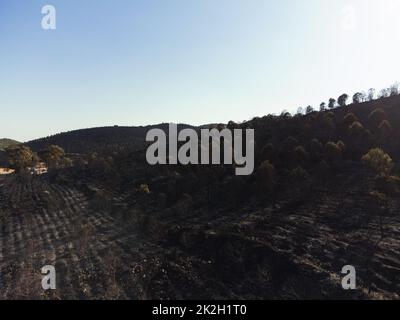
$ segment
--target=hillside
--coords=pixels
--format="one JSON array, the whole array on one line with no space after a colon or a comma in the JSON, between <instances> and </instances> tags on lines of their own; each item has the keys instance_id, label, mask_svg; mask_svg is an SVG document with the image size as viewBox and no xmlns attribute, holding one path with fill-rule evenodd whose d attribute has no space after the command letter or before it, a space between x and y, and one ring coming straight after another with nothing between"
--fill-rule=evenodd
<instances>
[{"instance_id":1,"label":"hillside","mask_svg":"<svg viewBox=\"0 0 400 320\"><path fill-rule=\"evenodd\" d=\"M147 132L153 128L159 128L167 130L169 124L159 124L161 125L133 127L122 127L118 126L108 127L103 127L83 129L62 133L28 142L27 145L36 151L42 150L51 145L58 145L65 149L66 153L75 153L88 154L93 152L106 154L109 152L133 150L137 150L143 148L145 144L145 137ZM180 124L180 128L192 126Z\"/></svg>"},{"instance_id":2,"label":"hillside","mask_svg":"<svg viewBox=\"0 0 400 320\"><path fill-rule=\"evenodd\" d=\"M151 166L146 163L143 146L146 128L97 128L66 133L29 143L32 148L41 149L47 144L60 144L70 152L81 153L82 161L75 161L70 167L53 168L47 175L27 177L13 176L4 178L0 186L0 212L4 227L0 237L5 255L0 262L0 268L4 271L4 290L0 298L33 297L43 299L349 299L400 299L400 200L399 162L400 158L400 95L386 98L305 114L258 117L242 124L228 123L227 128L254 128L256 137L255 170L252 176L235 176L233 165L207 166ZM44 296L32 278L34 266L39 266L43 261L54 263L60 282L55 292ZM353 291L344 291L341 286L341 268L350 264L357 269L357 288Z\"/></svg>"},{"instance_id":3,"label":"hillside","mask_svg":"<svg viewBox=\"0 0 400 320\"><path fill-rule=\"evenodd\" d=\"M305 116L293 115L286 115L279 117L270 116L258 117L241 125L241 127L255 128L258 151L268 142L280 144L286 138L290 136L295 138L301 143L308 143L307 139L317 138L324 142L330 139L337 140L348 140L348 132L341 123L345 114L354 113L362 124L368 136L375 130L369 116L374 109L381 108L386 112L390 122L400 123L400 110L398 106L400 102L399 96L395 96L357 104L351 104L345 107L340 107L322 112L313 112ZM82 129L62 133L28 142L27 144L35 151L41 150L52 144L58 145L64 148L67 153L78 153L87 154L93 152L106 154L110 152L139 150L143 148L146 133L153 128L160 128L167 132L168 124L162 124L151 126L129 127L121 127L117 126ZM394 138L384 142L390 144L390 151L399 154L398 142ZM179 130L187 127L194 128L193 126L182 124L178 126ZM332 114L334 115L333 119L328 119L324 116ZM205 125L198 127L198 129L212 126Z\"/></svg>"},{"instance_id":4,"label":"hillside","mask_svg":"<svg viewBox=\"0 0 400 320\"><path fill-rule=\"evenodd\" d=\"M6 148L11 146L20 144L20 142L10 139L4 138L3 138L1 139L0 140L0 150L4 150Z\"/></svg>"}]
</instances>

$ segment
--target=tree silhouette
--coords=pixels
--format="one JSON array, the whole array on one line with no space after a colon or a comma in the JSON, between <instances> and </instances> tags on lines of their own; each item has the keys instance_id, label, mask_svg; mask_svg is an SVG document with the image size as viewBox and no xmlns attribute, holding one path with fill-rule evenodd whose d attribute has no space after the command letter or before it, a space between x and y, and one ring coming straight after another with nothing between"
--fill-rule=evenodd
<instances>
[{"instance_id":1,"label":"tree silhouette","mask_svg":"<svg viewBox=\"0 0 400 320\"><path fill-rule=\"evenodd\" d=\"M375 97L376 90L374 88L370 88L368 91L368 99L369 101L373 101Z\"/></svg>"},{"instance_id":2,"label":"tree silhouette","mask_svg":"<svg viewBox=\"0 0 400 320\"><path fill-rule=\"evenodd\" d=\"M275 169L273 165L271 164L269 160L264 160L261 164L257 172L257 176L258 176L261 194L267 195L271 195L272 199L272 201L275 205L274 187L275 189Z\"/></svg>"},{"instance_id":3,"label":"tree silhouette","mask_svg":"<svg viewBox=\"0 0 400 320\"><path fill-rule=\"evenodd\" d=\"M339 96L338 100L338 104L342 107L346 106L347 102L347 101L349 97L347 94L341 94L343 95Z\"/></svg>"},{"instance_id":4,"label":"tree silhouette","mask_svg":"<svg viewBox=\"0 0 400 320\"><path fill-rule=\"evenodd\" d=\"M399 95L399 85L400 84L396 83L394 84L389 88L390 94L390 96L395 96Z\"/></svg>"},{"instance_id":5,"label":"tree silhouette","mask_svg":"<svg viewBox=\"0 0 400 320\"><path fill-rule=\"evenodd\" d=\"M336 101L334 98L330 98L329 100L329 104L328 105L329 109L333 109L335 107Z\"/></svg>"},{"instance_id":6,"label":"tree silhouette","mask_svg":"<svg viewBox=\"0 0 400 320\"><path fill-rule=\"evenodd\" d=\"M352 100L353 98L353 102L354 104L358 104L362 102L363 102L363 93L359 92L358 92L354 94Z\"/></svg>"},{"instance_id":7,"label":"tree silhouette","mask_svg":"<svg viewBox=\"0 0 400 320\"><path fill-rule=\"evenodd\" d=\"M314 110L312 106L307 106L306 110L306 114L310 114L310 113L314 112Z\"/></svg>"}]
</instances>

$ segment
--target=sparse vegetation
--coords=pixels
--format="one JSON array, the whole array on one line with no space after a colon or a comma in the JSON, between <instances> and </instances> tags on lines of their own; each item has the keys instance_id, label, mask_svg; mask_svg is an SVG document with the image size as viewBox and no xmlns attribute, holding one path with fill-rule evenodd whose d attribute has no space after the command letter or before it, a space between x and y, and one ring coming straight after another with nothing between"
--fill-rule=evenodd
<instances>
[{"instance_id":1,"label":"sparse vegetation","mask_svg":"<svg viewBox=\"0 0 400 320\"><path fill-rule=\"evenodd\" d=\"M300 298L349 297L334 280L337 273L337 258L358 264L359 289L351 293L361 298L398 297L397 283L388 279L387 269L400 267L395 263L399 258L391 243L396 243L399 233L398 198L400 187L397 162L400 157L398 133L400 98L394 89L384 93L388 97L375 99L375 91L359 92L352 96L352 103L346 94L338 98L338 107L334 98L320 105L320 113L310 106L293 115L285 111L278 116L270 115L241 123L228 122L227 129L255 128L256 146L255 172L252 176L238 177L234 175L235 165L195 166L149 166L145 159L144 134L149 127L135 128L114 127L81 130L57 135L8 149L9 164L21 172L43 160L51 169L50 173L22 180L10 175L0 180L0 215L5 227L2 236L4 252L15 252L15 256L6 255L0 265L3 270L12 270L14 264L24 271L20 278L32 277L33 266L43 260L54 259L60 274L60 290L52 297L37 295L36 289L21 291L18 296L32 296L40 298L107 298L111 299L236 298L285 298L290 293ZM38 241L37 255L25 254L25 243L35 237ZM13 286L10 273L5 276L5 286ZM5 291L6 298L12 298L14 290ZM324 289L314 285L323 281ZM216 124L212 127L225 128L224 124ZM24 242L16 240L15 231ZM48 179L54 173L57 179Z\"/></svg>"}]
</instances>

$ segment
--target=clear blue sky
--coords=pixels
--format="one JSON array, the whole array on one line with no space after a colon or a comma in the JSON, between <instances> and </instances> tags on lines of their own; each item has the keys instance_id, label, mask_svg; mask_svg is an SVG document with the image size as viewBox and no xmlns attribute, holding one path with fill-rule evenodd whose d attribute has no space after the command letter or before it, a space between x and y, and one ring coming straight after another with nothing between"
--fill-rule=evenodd
<instances>
[{"instance_id":1,"label":"clear blue sky","mask_svg":"<svg viewBox=\"0 0 400 320\"><path fill-rule=\"evenodd\" d=\"M314 105L345 92L350 93L375 87L380 89L400 79L400 1L395 0L186 0L1 0L0 5L0 109L1 115L0 136L18 139L24 141L67 130L104 125L142 125L163 122L180 122L199 124L212 122L241 121L286 109L293 112L298 106ZM54 5L57 11L57 30L47 31L41 29L41 7L47 4Z\"/></svg>"}]
</instances>

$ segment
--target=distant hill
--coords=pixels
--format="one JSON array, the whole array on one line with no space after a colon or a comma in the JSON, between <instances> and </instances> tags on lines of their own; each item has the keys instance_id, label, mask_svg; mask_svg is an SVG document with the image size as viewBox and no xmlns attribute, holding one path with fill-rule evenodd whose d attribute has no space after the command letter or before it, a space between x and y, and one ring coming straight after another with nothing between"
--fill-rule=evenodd
<instances>
[{"instance_id":1,"label":"distant hill","mask_svg":"<svg viewBox=\"0 0 400 320\"><path fill-rule=\"evenodd\" d=\"M400 142L395 137L399 134L400 114L400 95L361 103L351 103L344 107L339 107L321 112L315 111L305 115L290 115L257 117L240 125L241 128L255 128L256 151L263 159L263 149L268 148L272 143L276 152L292 138L297 146L304 146L307 150L314 138L325 144L330 141L343 141L347 146L347 152L352 153L355 160L360 156L360 152L366 152L366 147L377 146L382 147L393 156L400 159ZM82 129L61 133L25 143L35 151L40 151L52 144L60 145L68 153L77 153L82 154L97 153L111 156L115 152L144 150L146 146L145 137L149 129L160 128L168 132L168 123L149 126L127 127L116 126ZM375 123L370 114L376 109L382 109L383 114L379 123ZM177 128L193 128L198 129L216 126L216 124L212 124L196 127L180 123ZM385 139L384 129L380 126L383 119L387 119L390 133ZM359 122L361 129L357 131L357 125L350 131L350 126L355 122ZM356 118L343 120L350 112Z\"/></svg>"},{"instance_id":2,"label":"distant hill","mask_svg":"<svg viewBox=\"0 0 400 320\"><path fill-rule=\"evenodd\" d=\"M0 140L0 150L4 150L6 148L11 146L20 144L20 142L10 139L4 138L3 138L1 139Z\"/></svg>"},{"instance_id":3,"label":"distant hill","mask_svg":"<svg viewBox=\"0 0 400 320\"><path fill-rule=\"evenodd\" d=\"M155 128L160 128L168 132L168 123L150 126L126 127L117 126L109 127L103 127L83 129L66 132L43 138L26 143L32 150L37 151L42 150L48 146L53 144L61 146L68 153L77 153L86 154L94 152L99 153L107 153L122 150L136 150L144 148L146 135L149 130ZM191 127L191 126L183 124L178 124L179 129Z\"/></svg>"}]
</instances>

